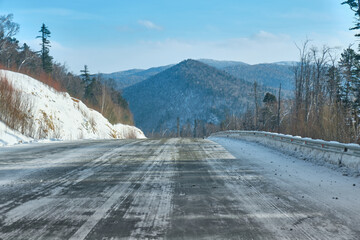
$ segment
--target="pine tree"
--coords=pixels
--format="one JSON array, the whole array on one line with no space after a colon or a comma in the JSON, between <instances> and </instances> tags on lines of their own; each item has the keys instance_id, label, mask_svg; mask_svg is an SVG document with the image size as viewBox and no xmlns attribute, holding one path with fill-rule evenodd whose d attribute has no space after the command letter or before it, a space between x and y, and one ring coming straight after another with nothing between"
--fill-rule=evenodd
<instances>
[{"instance_id":1,"label":"pine tree","mask_svg":"<svg viewBox=\"0 0 360 240\"><path fill-rule=\"evenodd\" d=\"M350 9L355 12L356 21L355 25L356 26L349 29L352 30L359 30L360 28L360 0L348 0L341 3L349 5ZM360 38L360 33L358 33L354 35Z\"/></svg>"},{"instance_id":2,"label":"pine tree","mask_svg":"<svg viewBox=\"0 0 360 240\"><path fill-rule=\"evenodd\" d=\"M266 104L272 104L277 102L276 97L276 96L268 92L267 92L264 97L263 102Z\"/></svg>"},{"instance_id":3,"label":"pine tree","mask_svg":"<svg viewBox=\"0 0 360 240\"><path fill-rule=\"evenodd\" d=\"M360 98L359 89L360 85L359 70L359 61L357 55L355 51L349 47L341 54L341 58L339 62L339 66L341 70L342 80L340 91L340 98L345 110L346 117L346 121L351 128L351 135L354 141L358 141L358 132L359 118L358 116L360 104L359 96Z\"/></svg>"},{"instance_id":4,"label":"pine tree","mask_svg":"<svg viewBox=\"0 0 360 240\"><path fill-rule=\"evenodd\" d=\"M49 38L51 33L48 28L45 24L43 24L40 31L39 31L41 34L41 36L37 36L37 38L41 38L41 44L40 44L42 48L40 52L42 61L42 66L44 71L48 73L50 73L52 70L52 59L53 59L49 54L50 42L48 38Z\"/></svg>"},{"instance_id":5,"label":"pine tree","mask_svg":"<svg viewBox=\"0 0 360 240\"><path fill-rule=\"evenodd\" d=\"M99 98L102 94L102 86L100 82L94 77L90 80L89 86L88 84L85 88L84 98L88 101L88 102L94 106L100 106L100 103Z\"/></svg>"},{"instance_id":6,"label":"pine tree","mask_svg":"<svg viewBox=\"0 0 360 240\"><path fill-rule=\"evenodd\" d=\"M357 55L355 51L350 47L349 47L341 54L341 58L339 62L339 66L341 70L343 81L340 92L340 96L341 100L346 108L350 108L352 106L354 98L354 91L356 91L356 86L359 80L357 76L357 71L358 73L357 67L359 64L356 55Z\"/></svg>"},{"instance_id":7,"label":"pine tree","mask_svg":"<svg viewBox=\"0 0 360 240\"><path fill-rule=\"evenodd\" d=\"M87 65L84 65L84 69L80 71L81 73L81 75L80 75L86 87L87 86L90 84L91 84L91 80L90 76L91 76Z\"/></svg>"},{"instance_id":8,"label":"pine tree","mask_svg":"<svg viewBox=\"0 0 360 240\"><path fill-rule=\"evenodd\" d=\"M31 57L31 51L29 46L28 46L25 42L21 48L20 47L21 51L20 54L22 58L20 64L18 64L19 68L18 66L18 71L20 71L22 66L26 63L26 61L30 59Z\"/></svg>"},{"instance_id":9,"label":"pine tree","mask_svg":"<svg viewBox=\"0 0 360 240\"><path fill-rule=\"evenodd\" d=\"M357 73L352 75L356 75L352 78L352 82L346 82L345 93L352 91L353 98L352 105L352 112L354 119L355 139L358 143L360 140L360 135L359 130L360 122L359 118L360 106L360 65L359 61L360 59L360 55L355 53L355 57L357 61L355 63L355 72ZM360 29L360 0L348 0L341 3L343 4L347 4L354 13L355 11L355 17L356 21L354 27L350 28L350 30L355 30L359 31ZM360 37L360 33L356 33L355 35L356 37ZM360 43L358 47L359 51L360 49Z\"/></svg>"}]
</instances>

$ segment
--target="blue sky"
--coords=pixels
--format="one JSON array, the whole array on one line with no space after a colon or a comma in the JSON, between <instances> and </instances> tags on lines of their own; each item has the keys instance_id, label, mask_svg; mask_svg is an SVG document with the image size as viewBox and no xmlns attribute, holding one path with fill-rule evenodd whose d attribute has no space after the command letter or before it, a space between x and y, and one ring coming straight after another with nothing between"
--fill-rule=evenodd
<instances>
[{"instance_id":1,"label":"blue sky","mask_svg":"<svg viewBox=\"0 0 360 240\"><path fill-rule=\"evenodd\" d=\"M319 47L325 44L331 47L344 48L355 42L354 33L348 30L353 24L353 13L345 6L339 5L343 0L259 0L255 1L245 0L107 0L100 1L86 0L41 1L37 0L0 0L0 15L13 13L15 22L20 23L20 32L16 37L22 42L27 42L35 51L40 48L36 37L42 23L46 24L52 33L50 40L52 44L50 52L58 62L65 63L74 73L78 73L84 64L88 65L91 72L113 72L133 68L146 68L174 63L189 58L197 59L202 58L243 61L251 64L268 62L297 60L298 52L295 43L300 44L308 38L312 40L312 44Z\"/></svg>"}]
</instances>

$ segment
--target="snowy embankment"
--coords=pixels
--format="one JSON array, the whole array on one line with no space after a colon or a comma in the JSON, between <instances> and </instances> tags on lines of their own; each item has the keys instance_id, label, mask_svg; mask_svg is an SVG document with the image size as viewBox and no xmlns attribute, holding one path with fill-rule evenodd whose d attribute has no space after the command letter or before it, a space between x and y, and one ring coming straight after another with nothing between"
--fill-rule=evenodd
<instances>
[{"instance_id":1,"label":"snowy embankment","mask_svg":"<svg viewBox=\"0 0 360 240\"><path fill-rule=\"evenodd\" d=\"M146 138L141 130L135 127L121 124L113 125L97 111L90 109L83 103L79 100L71 97L68 93L63 92L59 92L37 80L26 75L4 70L0 70L0 79L5 78L17 90L21 92L23 101L27 101L31 107L31 112L28 113L33 123L29 135L35 139L54 139L67 140L90 139L108 139L115 138L119 139L132 138ZM23 136L15 131L8 128L1 122L0 125L0 146L23 142L31 141L31 138Z\"/></svg>"},{"instance_id":2,"label":"snowy embankment","mask_svg":"<svg viewBox=\"0 0 360 240\"><path fill-rule=\"evenodd\" d=\"M22 143L27 143L33 141L33 139L29 137L27 137L18 132L7 127L4 123L0 121L0 146L8 145L12 145Z\"/></svg>"},{"instance_id":3,"label":"snowy embankment","mask_svg":"<svg viewBox=\"0 0 360 240\"><path fill-rule=\"evenodd\" d=\"M224 132L219 132L211 135L215 137L225 137L243 139L249 141L253 141L285 151L297 157L323 165L328 165L333 167L340 168L348 173L348 169L351 173L360 174L360 145L356 144L344 144L332 141L317 140L295 136L274 133L253 131L226 131Z\"/></svg>"}]
</instances>

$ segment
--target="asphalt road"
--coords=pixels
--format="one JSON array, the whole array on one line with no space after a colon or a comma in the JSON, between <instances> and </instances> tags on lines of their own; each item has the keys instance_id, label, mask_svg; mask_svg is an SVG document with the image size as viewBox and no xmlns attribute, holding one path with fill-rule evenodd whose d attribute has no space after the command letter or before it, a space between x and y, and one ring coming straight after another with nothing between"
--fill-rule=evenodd
<instances>
[{"instance_id":1,"label":"asphalt road","mask_svg":"<svg viewBox=\"0 0 360 240\"><path fill-rule=\"evenodd\" d=\"M199 139L163 139L159 140L120 140L67 142L0 148L0 239L188 239L360 239L360 227L359 178L346 178L326 168L317 170L320 177L313 180L301 174L296 175L296 171L309 168L308 173L312 175L312 165L284 155L273 150L242 142L228 142L222 139L205 140ZM256 157L256 151L266 153L266 157ZM339 195L334 195L337 186L340 190ZM321 189L317 184L321 180ZM285 178L285 173L290 175Z\"/></svg>"}]
</instances>

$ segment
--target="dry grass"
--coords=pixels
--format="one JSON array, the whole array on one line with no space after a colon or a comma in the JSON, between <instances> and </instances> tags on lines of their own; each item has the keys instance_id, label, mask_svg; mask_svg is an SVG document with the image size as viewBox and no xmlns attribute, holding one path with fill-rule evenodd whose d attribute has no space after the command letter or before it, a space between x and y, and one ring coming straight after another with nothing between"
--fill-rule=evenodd
<instances>
[{"instance_id":1,"label":"dry grass","mask_svg":"<svg viewBox=\"0 0 360 240\"><path fill-rule=\"evenodd\" d=\"M130 131L126 137L128 139L136 139L136 135L132 130L131 133Z\"/></svg>"},{"instance_id":2,"label":"dry grass","mask_svg":"<svg viewBox=\"0 0 360 240\"><path fill-rule=\"evenodd\" d=\"M54 89L59 92L65 92L64 88L62 87L60 83L55 80L48 74L42 71L41 72L36 74L25 68L24 68L20 71L19 71L15 68L7 68L2 65L0 65L0 69L2 69L20 73L27 75L33 78L38 80L48 86Z\"/></svg>"},{"instance_id":3,"label":"dry grass","mask_svg":"<svg viewBox=\"0 0 360 240\"><path fill-rule=\"evenodd\" d=\"M7 126L20 132L25 135L30 136L34 136L33 126L33 122L31 114L31 104L20 92L13 88L13 87L5 77L0 77L0 120L4 122Z\"/></svg>"},{"instance_id":4,"label":"dry grass","mask_svg":"<svg viewBox=\"0 0 360 240\"><path fill-rule=\"evenodd\" d=\"M39 124L38 132L36 134L36 138L42 139L45 138L60 138L61 136L60 132L61 132L59 128L54 124L52 115L48 115L45 111L41 110L41 115L40 119L37 119L37 120Z\"/></svg>"},{"instance_id":5,"label":"dry grass","mask_svg":"<svg viewBox=\"0 0 360 240\"><path fill-rule=\"evenodd\" d=\"M91 116L89 119L89 121L90 127L91 127L93 132L96 133L97 129L96 128L97 125L95 120L94 117Z\"/></svg>"},{"instance_id":6,"label":"dry grass","mask_svg":"<svg viewBox=\"0 0 360 240\"><path fill-rule=\"evenodd\" d=\"M117 131L116 131L113 129L111 129L110 137L114 138L112 139L117 139L118 138L118 134Z\"/></svg>"}]
</instances>

